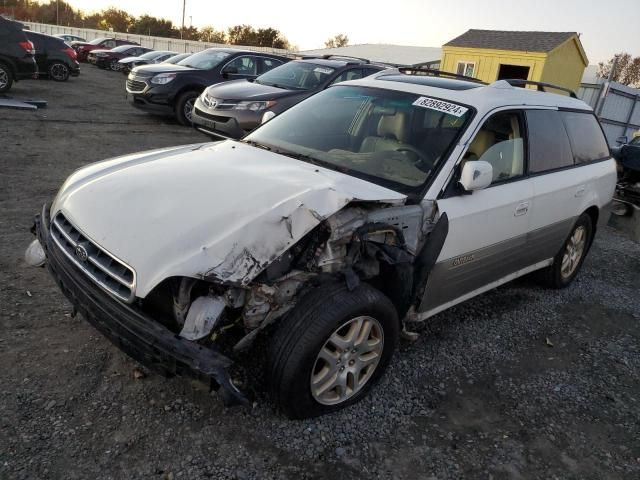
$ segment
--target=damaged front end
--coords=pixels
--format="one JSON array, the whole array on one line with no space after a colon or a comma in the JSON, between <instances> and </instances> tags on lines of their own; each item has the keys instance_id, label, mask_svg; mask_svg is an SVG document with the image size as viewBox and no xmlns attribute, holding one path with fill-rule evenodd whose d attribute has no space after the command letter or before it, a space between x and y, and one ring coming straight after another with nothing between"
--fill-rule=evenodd
<instances>
[{"instance_id":1,"label":"damaged front end","mask_svg":"<svg viewBox=\"0 0 640 480\"><path fill-rule=\"evenodd\" d=\"M426 240L439 223L436 202L424 202L418 205L398 205L355 201L319 223L271 262L264 262L260 272L249 282L224 282L216 275L166 278L144 298L136 298L130 303L115 298L84 274L50 234L49 210L46 206L36 220L36 234L46 254L48 268L58 284L77 310L96 328L127 354L161 374L187 376L211 382L212 388L218 388L226 405L249 403L232 381L229 372L233 358L250 348L258 336L294 308L305 293L326 282L344 281L351 290L361 282L368 282L384 293L394 303L400 318L404 317L419 297L418 292L424 279L422 273L431 261L425 255Z\"/></svg>"}]
</instances>

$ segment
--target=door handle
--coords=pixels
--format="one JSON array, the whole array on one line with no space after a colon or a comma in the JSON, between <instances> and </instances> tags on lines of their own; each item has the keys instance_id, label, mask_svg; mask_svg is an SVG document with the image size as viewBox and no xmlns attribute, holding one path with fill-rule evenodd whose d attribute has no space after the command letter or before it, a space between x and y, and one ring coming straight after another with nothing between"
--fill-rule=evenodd
<instances>
[{"instance_id":1,"label":"door handle","mask_svg":"<svg viewBox=\"0 0 640 480\"><path fill-rule=\"evenodd\" d=\"M586 187L583 185L580 186L576 188L575 197L580 197L584 195Z\"/></svg>"},{"instance_id":2,"label":"door handle","mask_svg":"<svg viewBox=\"0 0 640 480\"><path fill-rule=\"evenodd\" d=\"M529 202L522 202L516 207L515 211L514 216L520 216L526 214L528 211L529 206Z\"/></svg>"}]
</instances>

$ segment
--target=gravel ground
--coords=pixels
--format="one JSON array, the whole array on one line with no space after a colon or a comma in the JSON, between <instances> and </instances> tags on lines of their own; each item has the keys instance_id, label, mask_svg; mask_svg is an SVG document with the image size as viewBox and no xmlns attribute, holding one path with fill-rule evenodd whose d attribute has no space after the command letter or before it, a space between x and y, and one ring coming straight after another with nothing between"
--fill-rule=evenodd
<instances>
[{"instance_id":1,"label":"gravel ground","mask_svg":"<svg viewBox=\"0 0 640 480\"><path fill-rule=\"evenodd\" d=\"M264 479L348 478L501 479L640 479L640 295L640 247L609 227L601 231L577 281L565 291L544 291L527 277L447 311L419 327L418 341L403 344L382 382L364 401L339 413L307 421L289 421L278 414L261 394L252 409L226 409L200 384L181 379L168 380L151 374L136 378L137 365L99 335L81 317L71 318L71 308L43 269L27 268L21 257L32 236L28 232L33 216L72 170L92 161L146 149L205 140L199 133L135 111L124 100L123 76L84 65L81 77L60 85L49 81L20 82L11 94L45 98L50 108L36 112L0 110L0 430L0 478L35 479L39 478Z\"/></svg>"}]
</instances>

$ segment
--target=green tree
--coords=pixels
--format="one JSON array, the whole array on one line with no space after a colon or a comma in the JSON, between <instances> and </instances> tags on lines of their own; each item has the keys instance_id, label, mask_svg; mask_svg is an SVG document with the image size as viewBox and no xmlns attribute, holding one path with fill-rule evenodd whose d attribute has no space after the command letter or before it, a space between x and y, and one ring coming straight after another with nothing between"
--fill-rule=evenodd
<instances>
[{"instance_id":1,"label":"green tree","mask_svg":"<svg viewBox=\"0 0 640 480\"><path fill-rule=\"evenodd\" d=\"M349 39L347 35L343 34L338 34L333 37L328 39L325 43L325 47L328 48L333 48L347 46L349 42Z\"/></svg>"},{"instance_id":2,"label":"green tree","mask_svg":"<svg viewBox=\"0 0 640 480\"><path fill-rule=\"evenodd\" d=\"M129 30L132 33L155 36L168 37L175 37L177 32L170 20L162 19L148 15L144 15L136 19L135 19Z\"/></svg>"},{"instance_id":3,"label":"green tree","mask_svg":"<svg viewBox=\"0 0 640 480\"><path fill-rule=\"evenodd\" d=\"M215 30L212 26L208 26L200 29L200 40L205 42L225 44L227 40L225 32Z\"/></svg>"},{"instance_id":4,"label":"green tree","mask_svg":"<svg viewBox=\"0 0 640 480\"><path fill-rule=\"evenodd\" d=\"M102 11L100 14L101 19L99 23L101 29L107 30L111 28L116 32L128 32L129 28L134 24L135 18L124 11L112 7Z\"/></svg>"},{"instance_id":5,"label":"green tree","mask_svg":"<svg viewBox=\"0 0 640 480\"><path fill-rule=\"evenodd\" d=\"M227 38L229 43L235 45L239 45L256 46L256 34L255 30L252 26L248 25L237 25L229 28L227 34Z\"/></svg>"},{"instance_id":6,"label":"green tree","mask_svg":"<svg viewBox=\"0 0 640 480\"><path fill-rule=\"evenodd\" d=\"M633 57L628 53L622 52L616 54L607 62L600 62L598 65L598 70L596 75L600 78L608 78L615 62L615 69L611 77L612 80L633 87L640 87L640 57Z\"/></svg>"}]
</instances>

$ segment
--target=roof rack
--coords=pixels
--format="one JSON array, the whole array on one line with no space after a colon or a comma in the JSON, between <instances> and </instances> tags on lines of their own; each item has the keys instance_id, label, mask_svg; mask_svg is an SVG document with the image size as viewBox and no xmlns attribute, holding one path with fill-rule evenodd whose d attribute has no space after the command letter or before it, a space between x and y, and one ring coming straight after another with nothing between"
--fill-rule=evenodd
<instances>
[{"instance_id":1,"label":"roof rack","mask_svg":"<svg viewBox=\"0 0 640 480\"><path fill-rule=\"evenodd\" d=\"M398 69L401 73L413 75L422 75L451 78L468 81L486 85L486 83L476 78L435 69L431 69L419 67L413 67L402 67Z\"/></svg>"},{"instance_id":2,"label":"roof rack","mask_svg":"<svg viewBox=\"0 0 640 480\"><path fill-rule=\"evenodd\" d=\"M303 55L302 58L303 60L308 59L347 59L356 60L360 63L369 64L371 63L369 59L364 58L345 55L326 54L324 55ZM356 62L346 62L352 64Z\"/></svg>"},{"instance_id":3,"label":"roof rack","mask_svg":"<svg viewBox=\"0 0 640 480\"><path fill-rule=\"evenodd\" d=\"M546 88L550 88L562 91L569 93L571 98L578 98L575 92L571 89L553 84L542 82L533 81L520 79L502 79L512 86L520 86L533 85L537 86L537 90L543 92L547 92Z\"/></svg>"}]
</instances>

